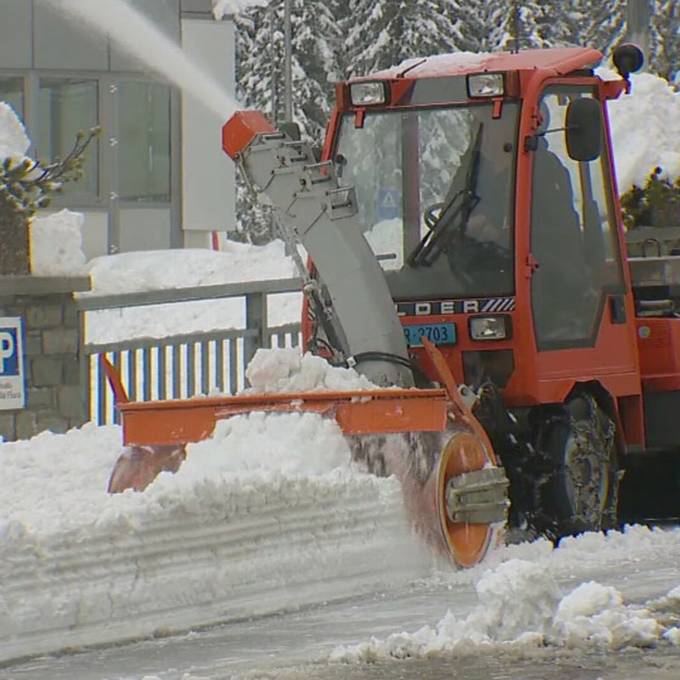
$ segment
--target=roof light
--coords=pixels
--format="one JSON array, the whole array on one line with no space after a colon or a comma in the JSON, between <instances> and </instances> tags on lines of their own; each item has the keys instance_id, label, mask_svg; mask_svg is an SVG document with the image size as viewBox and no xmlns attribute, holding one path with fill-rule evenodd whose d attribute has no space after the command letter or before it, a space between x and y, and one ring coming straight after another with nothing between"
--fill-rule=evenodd
<instances>
[{"instance_id":1,"label":"roof light","mask_svg":"<svg viewBox=\"0 0 680 680\"><path fill-rule=\"evenodd\" d=\"M350 97L352 105L357 106L369 106L383 104L387 102L387 90L386 83L378 81L372 82L364 82L354 83L350 85Z\"/></svg>"},{"instance_id":2,"label":"roof light","mask_svg":"<svg viewBox=\"0 0 680 680\"><path fill-rule=\"evenodd\" d=\"M507 316L485 316L481 317L470 317L470 335L472 340L503 340L509 337L507 320Z\"/></svg>"},{"instance_id":3,"label":"roof light","mask_svg":"<svg viewBox=\"0 0 680 680\"><path fill-rule=\"evenodd\" d=\"M504 73L482 73L482 74L467 75L468 96L472 98L485 97L493 97L502 96L505 90L504 85Z\"/></svg>"}]
</instances>

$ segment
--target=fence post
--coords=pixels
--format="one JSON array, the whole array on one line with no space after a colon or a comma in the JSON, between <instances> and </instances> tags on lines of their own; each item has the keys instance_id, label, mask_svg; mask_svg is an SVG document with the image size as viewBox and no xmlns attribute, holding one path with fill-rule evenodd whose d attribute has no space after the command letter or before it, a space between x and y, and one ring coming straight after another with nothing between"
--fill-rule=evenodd
<instances>
[{"instance_id":1,"label":"fence post","mask_svg":"<svg viewBox=\"0 0 680 680\"><path fill-rule=\"evenodd\" d=\"M258 348L269 346L268 345L267 294L262 292L246 293L246 329L258 331L256 335L246 337L244 340L244 368L246 368Z\"/></svg>"}]
</instances>

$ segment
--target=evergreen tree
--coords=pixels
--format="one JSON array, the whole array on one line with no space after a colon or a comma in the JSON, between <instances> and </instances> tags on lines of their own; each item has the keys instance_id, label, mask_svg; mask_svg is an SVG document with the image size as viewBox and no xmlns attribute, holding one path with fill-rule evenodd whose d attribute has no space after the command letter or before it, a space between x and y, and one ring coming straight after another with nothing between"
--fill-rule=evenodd
<instances>
[{"instance_id":1,"label":"evergreen tree","mask_svg":"<svg viewBox=\"0 0 680 680\"><path fill-rule=\"evenodd\" d=\"M539 33L544 44L551 46L583 46L598 49L606 54L610 53L612 47L621 42L626 30L626 0L602 0L594 4L591 0L546 0L536 3L536 21Z\"/></svg>"},{"instance_id":2,"label":"evergreen tree","mask_svg":"<svg viewBox=\"0 0 680 680\"><path fill-rule=\"evenodd\" d=\"M680 3L676 0L653 0L652 7L650 31L649 66L652 71L672 82L677 82L677 76L680 69Z\"/></svg>"},{"instance_id":3,"label":"evergreen tree","mask_svg":"<svg viewBox=\"0 0 680 680\"><path fill-rule=\"evenodd\" d=\"M350 10L345 26L348 61L346 70L348 76L363 75L398 64L409 58L451 52L455 47L456 34L455 19L455 0L350 0Z\"/></svg>"}]
</instances>

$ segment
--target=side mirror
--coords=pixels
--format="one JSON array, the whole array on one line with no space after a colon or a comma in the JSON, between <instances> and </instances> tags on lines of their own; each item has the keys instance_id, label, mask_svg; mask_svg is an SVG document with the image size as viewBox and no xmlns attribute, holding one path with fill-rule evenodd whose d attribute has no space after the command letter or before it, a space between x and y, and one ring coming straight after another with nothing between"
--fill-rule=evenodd
<instances>
[{"instance_id":1,"label":"side mirror","mask_svg":"<svg viewBox=\"0 0 680 680\"><path fill-rule=\"evenodd\" d=\"M573 101L569 104L566 114L566 144L568 155L572 160L581 161L591 161L597 159L601 153L602 127L603 123L600 102L590 98L581 98Z\"/></svg>"}]
</instances>

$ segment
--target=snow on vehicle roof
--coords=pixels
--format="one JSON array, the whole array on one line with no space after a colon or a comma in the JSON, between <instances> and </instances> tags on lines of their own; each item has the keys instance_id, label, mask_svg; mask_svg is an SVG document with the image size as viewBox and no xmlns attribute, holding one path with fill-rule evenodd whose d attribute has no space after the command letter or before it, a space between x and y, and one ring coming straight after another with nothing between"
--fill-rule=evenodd
<instances>
[{"instance_id":1,"label":"snow on vehicle roof","mask_svg":"<svg viewBox=\"0 0 680 680\"><path fill-rule=\"evenodd\" d=\"M516 53L505 52L485 53L460 52L406 60L397 66L353 80L361 80L381 78L389 79L397 77L407 69L409 78L421 78L462 75L484 71L488 72L545 69L553 70L560 75L583 68L595 67L603 57L602 53L594 49L576 47L574 48L562 48L527 50Z\"/></svg>"}]
</instances>

